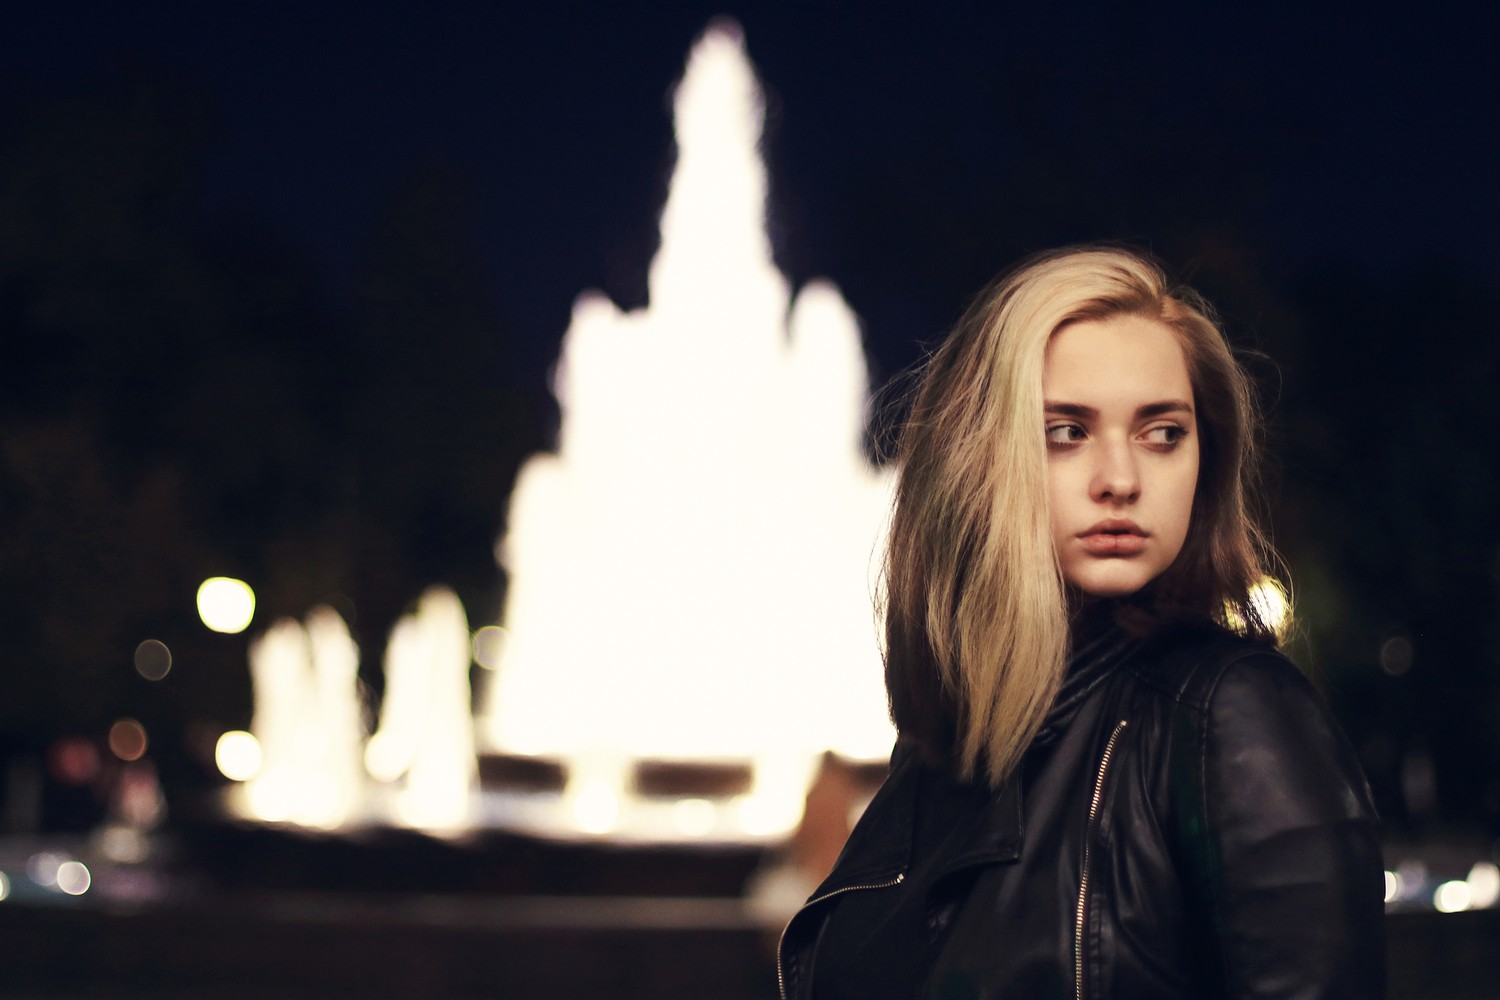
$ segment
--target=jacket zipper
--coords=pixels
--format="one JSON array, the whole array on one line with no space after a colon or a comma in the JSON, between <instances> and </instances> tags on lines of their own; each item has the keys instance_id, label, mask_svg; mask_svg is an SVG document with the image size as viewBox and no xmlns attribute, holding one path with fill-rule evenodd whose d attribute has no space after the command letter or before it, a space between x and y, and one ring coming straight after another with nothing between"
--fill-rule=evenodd
<instances>
[{"instance_id":1,"label":"jacket zipper","mask_svg":"<svg viewBox=\"0 0 1500 1000\"><path fill-rule=\"evenodd\" d=\"M1090 872L1091 848L1105 779L1118 738L1127 724L1127 720L1121 720L1114 726L1099 763L1089 808L1087 829L1084 843L1083 860L1077 904L1075 948L1075 1000L1083 1000L1084 994L1083 970L1084 962L1083 956L1085 923Z\"/></svg>"},{"instance_id":2,"label":"jacket zipper","mask_svg":"<svg viewBox=\"0 0 1500 1000\"><path fill-rule=\"evenodd\" d=\"M887 888L904 882L904 871L885 882L845 886L811 899L804 903L787 923L779 937L776 951L778 982L778 989L781 1000L787 1000L782 958L782 948L787 930L796 917L808 908L823 901L847 892Z\"/></svg>"}]
</instances>

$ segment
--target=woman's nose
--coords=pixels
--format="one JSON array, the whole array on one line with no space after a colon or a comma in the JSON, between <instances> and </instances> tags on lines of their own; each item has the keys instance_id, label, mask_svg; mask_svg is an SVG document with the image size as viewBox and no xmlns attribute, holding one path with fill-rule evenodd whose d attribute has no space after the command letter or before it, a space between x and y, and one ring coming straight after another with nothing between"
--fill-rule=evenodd
<instances>
[{"instance_id":1,"label":"woman's nose","mask_svg":"<svg viewBox=\"0 0 1500 1000\"><path fill-rule=\"evenodd\" d=\"M1090 489L1091 496L1096 502L1133 503L1138 499L1140 492L1140 482L1135 457L1127 443L1103 445L1097 449L1098 463Z\"/></svg>"}]
</instances>

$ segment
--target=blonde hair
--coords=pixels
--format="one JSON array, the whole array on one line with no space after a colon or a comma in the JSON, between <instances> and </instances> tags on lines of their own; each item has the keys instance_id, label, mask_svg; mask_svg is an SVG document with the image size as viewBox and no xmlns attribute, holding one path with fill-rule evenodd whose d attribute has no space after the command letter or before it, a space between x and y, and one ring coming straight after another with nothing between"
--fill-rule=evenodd
<instances>
[{"instance_id":1,"label":"blonde hair","mask_svg":"<svg viewBox=\"0 0 1500 1000\"><path fill-rule=\"evenodd\" d=\"M1204 618L1262 639L1275 640L1249 594L1272 556L1250 513L1258 422L1252 387L1204 303L1188 290L1170 289L1159 266L1135 253L1113 248L1083 247L1055 251L1029 260L985 289L924 367L899 444L900 477L885 572L886 681L894 723L936 757L949 758L965 779L979 773L997 785L1012 771L1039 729L1060 688L1069 650L1068 602L1050 528L1042 392L1044 356L1051 335L1068 323L1131 313L1159 320L1178 333L1193 384L1200 434L1200 471L1187 542L1172 566L1131 602L1135 623Z\"/></svg>"}]
</instances>

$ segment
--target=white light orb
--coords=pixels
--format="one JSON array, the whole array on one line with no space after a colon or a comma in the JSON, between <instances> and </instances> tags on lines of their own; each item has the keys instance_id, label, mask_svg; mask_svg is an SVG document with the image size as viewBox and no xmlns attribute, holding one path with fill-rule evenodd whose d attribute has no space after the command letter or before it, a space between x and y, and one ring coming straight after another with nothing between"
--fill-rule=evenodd
<instances>
[{"instance_id":1,"label":"white light orb","mask_svg":"<svg viewBox=\"0 0 1500 1000\"><path fill-rule=\"evenodd\" d=\"M494 670L499 668L508 634L504 627L493 625L487 625L475 631L472 637L472 655L474 662L487 669Z\"/></svg>"},{"instance_id":2,"label":"white light orb","mask_svg":"<svg viewBox=\"0 0 1500 1000\"><path fill-rule=\"evenodd\" d=\"M688 798L676 802L672 808L672 822L681 833L692 838L704 837L713 830L717 817L715 807L710 801L700 798Z\"/></svg>"},{"instance_id":3,"label":"white light orb","mask_svg":"<svg viewBox=\"0 0 1500 1000\"><path fill-rule=\"evenodd\" d=\"M232 781L248 781L259 772L262 761L262 751L258 740L251 733L237 730L224 733L218 739L215 749L215 762L221 773Z\"/></svg>"},{"instance_id":4,"label":"white light orb","mask_svg":"<svg viewBox=\"0 0 1500 1000\"><path fill-rule=\"evenodd\" d=\"M92 879L90 871L83 863L76 861L67 861L59 866L56 876L56 887L65 894L75 896L80 896L87 892L91 886Z\"/></svg>"},{"instance_id":5,"label":"white light orb","mask_svg":"<svg viewBox=\"0 0 1500 1000\"><path fill-rule=\"evenodd\" d=\"M1490 861L1481 861L1472 866L1466 881L1471 891L1471 906L1476 909L1490 908L1500 901L1500 867Z\"/></svg>"},{"instance_id":6,"label":"white light orb","mask_svg":"<svg viewBox=\"0 0 1500 1000\"><path fill-rule=\"evenodd\" d=\"M1438 911L1446 913L1461 912L1469 909L1473 906L1472 890L1467 882L1454 880L1442 883L1434 892L1433 905Z\"/></svg>"},{"instance_id":7,"label":"white light orb","mask_svg":"<svg viewBox=\"0 0 1500 1000\"><path fill-rule=\"evenodd\" d=\"M255 609L255 595L249 585L240 580L224 577L215 577L204 580L197 592L197 607L201 620L211 630L222 633L233 634L244 631L252 621Z\"/></svg>"}]
</instances>

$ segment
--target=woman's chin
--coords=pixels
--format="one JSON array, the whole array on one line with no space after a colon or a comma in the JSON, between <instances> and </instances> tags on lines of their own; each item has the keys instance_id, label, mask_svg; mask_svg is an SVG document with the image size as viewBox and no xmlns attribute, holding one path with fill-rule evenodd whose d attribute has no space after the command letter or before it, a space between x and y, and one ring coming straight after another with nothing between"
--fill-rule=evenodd
<instances>
[{"instance_id":1,"label":"woman's chin","mask_svg":"<svg viewBox=\"0 0 1500 1000\"><path fill-rule=\"evenodd\" d=\"M1125 597L1136 593L1152 580L1151 576L1140 572L1133 567L1097 567L1088 572L1067 575L1066 582L1080 594L1086 597L1107 599Z\"/></svg>"}]
</instances>

